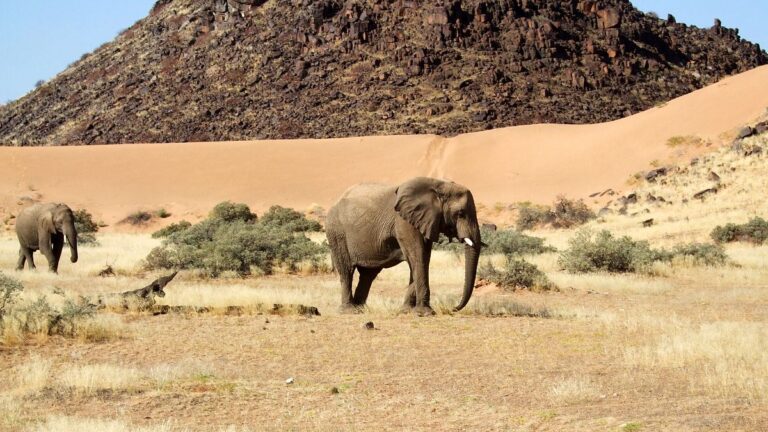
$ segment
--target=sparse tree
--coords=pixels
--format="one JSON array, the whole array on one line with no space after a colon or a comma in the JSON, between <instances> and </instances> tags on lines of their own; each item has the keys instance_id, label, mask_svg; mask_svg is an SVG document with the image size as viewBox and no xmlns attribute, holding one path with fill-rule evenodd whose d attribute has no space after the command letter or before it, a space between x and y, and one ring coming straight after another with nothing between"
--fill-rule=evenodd
<instances>
[{"instance_id":1,"label":"sparse tree","mask_svg":"<svg viewBox=\"0 0 768 432\"><path fill-rule=\"evenodd\" d=\"M43 79L39 80L35 83L35 87L36 89L40 87L45 84L45 80L41 80Z\"/></svg>"}]
</instances>

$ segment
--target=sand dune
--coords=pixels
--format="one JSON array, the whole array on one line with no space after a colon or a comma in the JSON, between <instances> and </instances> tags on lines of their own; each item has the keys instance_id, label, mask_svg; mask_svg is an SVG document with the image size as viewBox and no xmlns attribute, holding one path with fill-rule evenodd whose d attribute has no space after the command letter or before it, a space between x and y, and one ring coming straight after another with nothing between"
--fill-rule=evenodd
<instances>
[{"instance_id":1,"label":"sand dune","mask_svg":"<svg viewBox=\"0 0 768 432\"><path fill-rule=\"evenodd\" d=\"M768 65L730 78L659 107L614 122L592 125L537 125L499 129L446 138L434 136L387 136L318 140L230 142L64 147L0 147L0 206L4 212L15 211L22 196L66 202L74 207L85 207L107 223L113 223L135 210L165 208L179 217L203 216L215 203L225 200L247 202L259 211L275 203L304 209L316 203L327 208L349 185L364 181L395 183L419 174L448 178L472 188L478 201L487 204L521 201L550 202L558 193L578 198L606 188L623 189L630 174L649 169L652 161L664 162L704 151L707 147L673 148L666 144L669 137L696 135L716 145L730 140L739 127L765 115L768 104Z\"/></svg>"}]
</instances>

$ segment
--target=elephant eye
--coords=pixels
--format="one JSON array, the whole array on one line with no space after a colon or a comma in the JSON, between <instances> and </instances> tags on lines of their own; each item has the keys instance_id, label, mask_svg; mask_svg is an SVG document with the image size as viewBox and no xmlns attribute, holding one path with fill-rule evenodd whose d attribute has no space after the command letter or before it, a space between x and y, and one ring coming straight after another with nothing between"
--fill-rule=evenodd
<instances>
[{"instance_id":1,"label":"elephant eye","mask_svg":"<svg viewBox=\"0 0 768 432\"><path fill-rule=\"evenodd\" d=\"M462 210L461 210L457 212L457 217L460 218L464 218L465 216L465 212Z\"/></svg>"}]
</instances>

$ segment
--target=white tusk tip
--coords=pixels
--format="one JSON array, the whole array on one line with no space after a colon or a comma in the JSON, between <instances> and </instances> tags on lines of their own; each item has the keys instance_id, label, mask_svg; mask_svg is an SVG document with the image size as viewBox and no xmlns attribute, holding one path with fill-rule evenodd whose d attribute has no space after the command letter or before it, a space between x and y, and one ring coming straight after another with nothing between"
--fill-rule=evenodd
<instances>
[{"instance_id":1,"label":"white tusk tip","mask_svg":"<svg viewBox=\"0 0 768 432\"><path fill-rule=\"evenodd\" d=\"M474 243L469 238L465 238L464 241L468 246L473 247L474 245Z\"/></svg>"}]
</instances>

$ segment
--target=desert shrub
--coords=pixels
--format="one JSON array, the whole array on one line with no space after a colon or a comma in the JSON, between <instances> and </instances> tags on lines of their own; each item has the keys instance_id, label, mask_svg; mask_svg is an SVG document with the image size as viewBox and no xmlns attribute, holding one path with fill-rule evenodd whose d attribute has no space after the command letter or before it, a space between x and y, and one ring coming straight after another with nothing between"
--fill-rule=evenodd
<instances>
[{"instance_id":1,"label":"desert shrub","mask_svg":"<svg viewBox=\"0 0 768 432\"><path fill-rule=\"evenodd\" d=\"M653 262L659 258L658 252L652 250L648 242L644 241L636 241L627 236L616 238L608 231L601 231L595 235L590 230L582 230L569 240L569 247L560 254L558 262L561 267L569 272L580 273L599 271L603 271L621 273L643 271L647 271Z\"/></svg>"},{"instance_id":2,"label":"desert shrub","mask_svg":"<svg viewBox=\"0 0 768 432\"><path fill-rule=\"evenodd\" d=\"M307 219L303 214L293 209L274 205L267 212L262 215L260 222L266 224L279 225L293 232L314 232L321 231L322 227L320 223L316 221Z\"/></svg>"},{"instance_id":3,"label":"desert shrub","mask_svg":"<svg viewBox=\"0 0 768 432\"><path fill-rule=\"evenodd\" d=\"M484 253L511 255L532 255L555 251L557 250L544 244L544 239L527 235L515 230L493 230L481 228L481 237L483 242L488 245L483 250ZM443 242L434 244L435 250L449 250L459 254L463 252L464 248L463 243L447 243L445 237L443 237Z\"/></svg>"},{"instance_id":4,"label":"desert shrub","mask_svg":"<svg viewBox=\"0 0 768 432\"><path fill-rule=\"evenodd\" d=\"M232 222L238 220L245 222L250 222L256 220L257 218L256 214L252 213L250 209L246 204L240 203L233 203L229 201L225 201L216 205L209 215L209 219L220 220L226 222Z\"/></svg>"},{"instance_id":5,"label":"desert shrub","mask_svg":"<svg viewBox=\"0 0 768 432\"><path fill-rule=\"evenodd\" d=\"M534 265L516 256L507 256L507 261L505 267L500 270L496 269L490 262L482 266L478 270L478 278L494 283L503 288L508 290L527 289L538 291L544 291L556 289L556 286L549 280L545 274Z\"/></svg>"},{"instance_id":6,"label":"desert shrub","mask_svg":"<svg viewBox=\"0 0 768 432\"><path fill-rule=\"evenodd\" d=\"M569 228L583 224L596 217L595 213L581 200L570 200L560 195L555 202L552 209L552 221L549 223L555 228Z\"/></svg>"},{"instance_id":7,"label":"desert shrub","mask_svg":"<svg viewBox=\"0 0 768 432\"><path fill-rule=\"evenodd\" d=\"M133 225L141 225L151 220L153 215L146 211L140 210L130 214L121 221L121 223L125 223Z\"/></svg>"},{"instance_id":8,"label":"desert shrub","mask_svg":"<svg viewBox=\"0 0 768 432\"><path fill-rule=\"evenodd\" d=\"M688 259L693 261L696 265L714 266L723 265L728 262L728 257L722 245L716 244L694 243L676 245L670 252L663 251L658 254L659 258L663 260L672 260L676 258Z\"/></svg>"},{"instance_id":9,"label":"desert shrub","mask_svg":"<svg viewBox=\"0 0 768 432\"><path fill-rule=\"evenodd\" d=\"M546 225L549 221L550 215L550 208L547 206L535 205L526 203L520 207L516 224L516 228L520 231L532 229L538 226Z\"/></svg>"},{"instance_id":10,"label":"desert shrub","mask_svg":"<svg viewBox=\"0 0 768 432\"><path fill-rule=\"evenodd\" d=\"M190 222L183 220L177 223L173 223L153 233L152 236L154 238L163 238L168 237L173 234L179 232L183 231L187 229L193 225Z\"/></svg>"},{"instance_id":11,"label":"desert shrub","mask_svg":"<svg viewBox=\"0 0 768 432\"><path fill-rule=\"evenodd\" d=\"M737 224L729 223L723 226L718 226L714 228L710 235L713 240L718 243L725 243L739 241L744 241L756 244L763 244L768 238L768 222L760 217L756 217L744 224Z\"/></svg>"},{"instance_id":12,"label":"desert shrub","mask_svg":"<svg viewBox=\"0 0 768 432\"><path fill-rule=\"evenodd\" d=\"M654 262L671 262L676 259L690 260L696 265L716 266L725 264L729 261L722 246L710 244L698 243L679 244L669 250L651 248L647 241L636 241L627 236L616 238L608 231L601 231L595 235L590 230L581 230L569 242L569 248L561 253L558 261L560 266L565 270L576 273L603 271L618 273L635 272L648 272Z\"/></svg>"},{"instance_id":13,"label":"desert shrub","mask_svg":"<svg viewBox=\"0 0 768 432\"><path fill-rule=\"evenodd\" d=\"M253 268L264 274L271 274L276 267L283 267L292 272L297 270L299 264L303 262L318 263L327 250L327 246L314 243L301 232L295 231L299 225L290 223L280 225L281 218L270 218L258 220L246 204L236 204L225 202L216 206L207 219L183 229L179 229L168 234L161 246L152 250L146 258L146 266L150 269L199 269L211 277L216 277L225 272L235 272L241 275L249 275ZM287 222L296 222L295 218Z\"/></svg>"},{"instance_id":14,"label":"desert shrub","mask_svg":"<svg viewBox=\"0 0 768 432\"><path fill-rule=\"evenodd\" d=\"M154 214L153 215L159 218L167 218L171 216L171 213L169 212L164 208L161 208L152 213Z\"/></svg>"},{"instance_id":15,"label":"desert shrub","mask_svg":"<svg viewBox=\"0 0 768 432\"><path fill-rule=\"evenodd\" d=\"M559 196L551 207L528 204L520 206L516 227L520 231L548 225L554 228L569 228L583 224L596 217L595 213L581 200L570 200L563 196Z\"/></svg>"},{"instance_id":16,"label":"desert shrub","mask_svg":"<svg viewBox=\"0 0 768 432\"><path fill-rule=\"evenodd\" d=\"M19 281L0 272L0 321L2 320L3 316L17 299L19 294L23 291L23 285Z\"/></svg>"},{"instance_id":17,"label":"desert shrub","mask_svg":"<svg viewBox=\"0 0 768 432\"><path fill-rule=\"evenodd\" d=\"M44 295L33 300L23 301L17 298L8 305L0 323L0 331L5 341L22 341L29 335L58 335L66 337L81 337L85 340L95 340L89 335L100 328L97 322L92 322L98 307L85 297L80 297L76 300L68 298L59 306L52 305Z\"/></svg>"},{"instance_id":18,"label":"desert shrub","mask_svg":"<svg viewBox=\"0 0 768 432\"><path fill-rule=\"evenodd\" d=\"M80 209L73 212L75 222L75 226L78 234L78 245L94 245L98 243L95 234L99 229L98 224L94 221L91 213L84 209Z\"/></svg>"}]
</instances>

